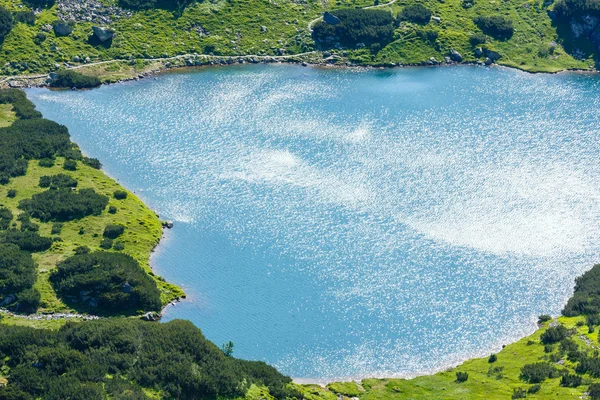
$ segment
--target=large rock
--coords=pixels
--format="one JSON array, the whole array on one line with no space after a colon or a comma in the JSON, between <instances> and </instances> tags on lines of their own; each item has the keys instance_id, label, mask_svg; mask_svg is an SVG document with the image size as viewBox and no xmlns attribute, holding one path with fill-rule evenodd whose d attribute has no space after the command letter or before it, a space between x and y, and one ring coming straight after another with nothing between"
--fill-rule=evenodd
<instances>
[{"instance_id":1,"label":"large rock","mask_svg":"<svg viewBox=\"0 0 600 400\"><path fill-rule=\"evenodd\" d=\"M500 54L494 51L487 49L486 48L485 53L486 57L493 61L494 62L495 62L502 57Z\"/></svg>"},{"instance_id":2,"label":"large rock","mask_svg":"<svg viewBox=\"0 0 600 400\"><path fill-rule=\"evenodd\" d=\"M461 54L456 51L452 49L451 51L450 49L450 57L453 61L458 62L462 62L463 58Z\"/></svg>"},{"instance_id":3,"label":"large rock","mask_svg":"<svg viewBox=\"0 0 600 400\"><path fill-rule=\"evenodd\" d=\"M337 17L328 12L324 12L323 17L324 22L331 25L336 25L340 23L342 21Z\"/></svg>"},{"instance_id":4,"label":"large rock","mask_svg":"<svg viewBox=\"0 0 600 400\"><path fill-rule=\"evenodd\" d=\"M92 27L92 28L94 36L101 42L106 42L110 40L114 37L115 33L113 29L95 26Z\"/></svg>"},{"instance_id":5,"label":"large rock","mask_svg":"<svg viewBox=\"0 0 600 400\"><path fill-rule=\"evenodd\" d=\"M73 29L72 28L72 27L64 23L58 23L53 26L53 28L56 36L67 36L71 34Z\"/></svg>"}]
</instances>

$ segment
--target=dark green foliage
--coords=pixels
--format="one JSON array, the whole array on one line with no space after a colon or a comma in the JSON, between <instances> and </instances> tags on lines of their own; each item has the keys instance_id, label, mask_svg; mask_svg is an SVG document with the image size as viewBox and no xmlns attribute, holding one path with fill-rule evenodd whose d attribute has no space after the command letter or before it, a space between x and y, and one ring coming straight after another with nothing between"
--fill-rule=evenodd
<instances>
[{"instance_id":1,"label":"dark green foliage","mask_svg":"<svg viewBox=\"0 0 600 400\"><path fill-rule=\"evenodd\" d=\"M582 378L579 376L572 374L566 374L568 375L563 375L560 382L560 385L566 387L577 387L581 385L582 383Z\"/></svg>"},{"instance_id":2,"label":"dark green foliage","mask_svg":"<svg viewBox=\"0 0 600 400\"><path fill-rule=\"evenodd\" d=\"M596 314L600 313L600 265L595 265L594 267L575 280L575 288L573 296L568 301L562 312L563 315L571 317L572 316L592 314Z\"/></svg>"},{"instance_id":3,"label":"dark green foliage","mask_svg":"<svg viewBox=\"0 0 600 400\"><path fill-rule=\"evenodd\" d=\"M62 230L63 224L59 222L52 223L51 234L56 235L60 234Z\"/></svg>"},{"instance_id":4,"label":"dark green foliage","mask_svg":"<svg viewBox=\"0 0 600 400\"><path fill-rule=\"evenodd\" d=\"M99 160L95 158L84 157L83 160L83 162L84 164L96 169L101 169L101 165L102 166Z\"/></svg>"},{"instance_id":5,"label":"dark green foliage","mask_svg":"<svg viewBox=\"0 0 600 400\"><path fill-rule=\"evenodd\" d=\"M473 21L484 33L493 37L500 40L504 40L508 39L513 36L514 30L513 25L511 20L506 18L502 16L497 15L495 16L479 16L473 19Z\"/></svg>"},{"instance_id":6,"label":"dark green foliage","mask_svg":"<svg viewBox=\"0 0 600 400\"><path fill-rule=\"evenodd\" d=\"M525 389L521 388L514 388L513 391L513 395L512 393L511 399L520 399L525 398L527 397L527 393Z\"/></svg>"},{"instance_id":7,"label":"dark green foliage","mask_svg":"<svg viewBox=\"0 0 600 400\"><path fill-rule=\"evenodd\" d=\"M39 186L43 188L48 188L48 187L56 189L59 188L71 188L76 187L78 183L76 179L69 175L65 174L59 174L52 176L41 176L40 179Z\"/></svg>"},{"instance_id":8,"label":"dark green foliage","mask_svg":"<svg viewBox=\"0 0 600 400\"><path fill-rule=\"evenodd\" d=\"M71 219L75 219L82 218L89 215L99 215L105 208L108 203L108 197L103 195L98 194L92 189L82 189L78 191L74 191L70 189L60 188L61 189L49 190L33 195L31 199L26 199L19 202L19 208L27 212L33 217L45 222L50 220L65 221Z\"/></svg>"},{"instance_id":9,"label":"dark green foliage","mask_svg":"<svg viewBox=\"0 0 600 400\"><path fill-rule=\"evenodd\" d=\"M35 232L39 231L39 225L32 222L29 215L27 213L23 213L18 216L17 220L21 222L21 231L30 231Z\"/></svg>"},{"instance_id":10,"label":"dark green foliage","mask_svg":"<svg viewBox=\"0 0 600 400\"><path fill-rule=\"evenodd\" d=\"M25 24L33 26L35 23L35 16L33 12L29 11L19 11L14 14L14 22L19 23L25 23Z\"/></svg>"},{"instance_id":11,"label":"dark green foliage","mask_svg":"<svg viewBox=\"0 0 600 400\"><path fill-rule=\"evenodd\" d=\"M107 238L103 238L100 243L99 247L107 250L112 248L113 244L113 239Z\"/></svg>"},{"instance_id":12,"label":"dark green foliage","mask_svg":"<svg viewBox=\"0 0 600 400\"><path fill-rule=\"evenodd\" d=\"M600 0L558 0L555 4L554 9L554 13L559 20L569 20L569 19L587 14L592 15L600 15Z\"/></svg>"},{"instance_id":13,"label":"dark green foliage","mask_svg":"<svg viewBox=\"0 0 600 400\"><path fill-rule=\"evenodd\" d=\"M38 32L34 38L33 41L38 45L39 45L44 42L47 38L46 34L42 33L43 32Z\"/></svg>"},{"instance_id":14,"label":"dark green foliage","mask_svg":"<svg viewBox=\"0 0 600 400\"><path fill-rule=\"evenodd\" d=\"M105 311L112 312L124 311L124 309L139 310L160 310L161 306L160 295L155 283L151 277L147 275L133 258L125 254L108 252L97 252L93 253L75 255L58 264L50 279L56 291L64 300L77 299L82 291L89 292L89 297L97 300L99 308ZM78 306L82 302L79 302L72 307Z\"/></svg>"},{"instance_id":15,"label":"dark green foliage","mask_svg":"<svg viewBox=\"0 0 600 400\"><path fill-rule=\"evenodd\" d=\"M456 372L456 382L460 383L465 382L468 380L468 376L469 376L467 372Z\"/></svg>"},{"instance_id":16,"label":"dark green foliage","mask_svg":"<svg viewBox=\"0 0 600 400\"><path fill-rule=\"evenodd\" d=\"M193 4L196 0L118 0L118 3L121 7L133 10L142 10L155 9L155 8L168 10L173 11L179 16L187 6Z\"/></svg>"},{"instance_id":17,"label":"dark green foliage","mask_svg":"<svg viewBox=\"0 0 600 400\"><path fill-rule=\"evenodd\" d=\"M20 292L25 289L31 288L35 282L37 271L30 253L23 251L16 245L8 243L0 243L0 296L3 297L9 294L14 294Z\"/></svg>"},{"instance_id":18,"label":"dark green foliage","mask_svg":"<svg viewBox=\"0 0 600 400\"><path fill-rule=\"evenodd\" d=\"M116 214L117 213L117 209L116 207L111 205L108 209L108 213L112 214Z\"/></svg>"},{"instance_id":19,"label":"dark green foliage","mask_svg":"<svg viewBox=\"0 0 600 400\"><path fill-rule=\"evenodd\" d=\"M561 341L571 335L571 331L562 325L558 325L554 327L549 327L540 337L541 342L544 344L553 344Z\"/></svg>"},{"instance_id":20,"label":"dark green foliage","mask_svg":"<svg viewBox=\"0 0 600 400\"><path fill-rule=\"evenodd\" d=\"M22 2L31 8L48 8L52 7L55 3L55 0L25 0Z\"/></svg>"},{"instance_id":21,"label":"dark green foliage","mask_svg":"<svg viewBox=\"0 0 600 400\"><path fill-rule=\"evenodd\" d=\"M469 39L470 44L474 47L477 46L481 45L486 43L487 39L485 35L481 33L476 33L472 35L471 35Z\"/></svg>"},{"instance_id":22,"label":"dark green foliage","mask_svg":"<svg viewBox=\"0 0 600 400\"><path fill-rule=\"evenodd\" d=\"M39 166L47 168L50 168L54 166L54 159L50 158L39 159L38 164Z\"/></svg>"},{"instance_id":23,"label":"dark green foliage","mask_svg":"<svg viewBox=\"0 0 600 400\"><path fill-rule=\"evenodd\" d=\"M549 378L554 378L558 377L558 372L555 366L547 362L536 362L538 363L528 364L524 365L521 369L521 373L520 378L525 381L529 383L540 383Z\"/></svg>"},{"instance_id":24,"label":"dark green foliage","mask_svg":"<svg viewBox=\"0 0 600 400\"><path fill-rule=\"evenodd\" d=\"M127 198L127 192L122 190L116 190L113 194L114 198L118 200L122 200L126 198Z\"/></svg>"},{"instance_id":25,"label":"dark green foliage","mask_svg":"<svg viewBox=\"0 0 600 400\"><path fill-rule=\"evenodd\" d=\"M543 314L538 317L538 324L542 324L548 321L552 320L552 318L551 316L546 314Z\"/></svg>"},{"instance_id":26,"label":"dark green foliage","mask_svg":"<svg viewBox=\"0 0 600 400\"><path fill-rule=\"evenodd\" d=\"M587 325L591 328L595 326L599 326L600 324L600 314L590 314L586 316L586 325Z\"/></svg>"},{"instance_id":27,"label":"dark green foliage","mask_svg":"<svg viewBox=\"0 0 600 400\"><path fill-rule=\"evenodd\" d=\"M0 92L0 104L6 104L11 103L13 107L13 110L18 118L23 119L34 119L42 117L41 113L35 110L34 104L28 100L25 94L22 90L16 89L2 89Z\"/></svg>"},{"instance_id":28,"label":"dark green foliage","mask_svg":"<svg viewBox=\"0 0 600 400\"><path fill-rule=\"evenodd\" d=\"M552 353L553 349L554 351L554 346L550 344L546 344L545 346L544 344L544 352L547 353Z\"/></svg>"},{"instance_id":29,"label":"dark green foliage","mask_svg":"<svg viewBox=\"0 0 600 400\"><path fill-rule=\"evenodd\" d=\"M89 247L85 246L79 246L74 250L75 254L79 255L86 254L90 253L90 251Z\"/></svg>"},{"instance_id":30,"label":"dark green foliage","mask_svg":"<svg viewBox=\"0 0 600 400\"><path fill-rule=\"evenodd\" d=\"M41 298L41 294L37 289L33 288L29 288L22 291L17 295L18 302L17 307L17 311L27 313L32 313L36 312L40 304Z\"/></svg>"},{"instance_id":31,"label":"dark green foliage","mask_svg":"<svg viewBox=\"0 0 600 400\"><path fill-rule=\"evenodd\" d=\"M125 247L123 243L119 241L115 241L113 246L113 250L117 251L121 251L124 250Z\"/></svg>"},{"instance_id":32,"label":"dark green foliage","mask_svg":"<svg viewBox=\"0 0 600 400\"><path fill-rule=\"evenodd\" d=\"M13 216L12 212L7 208L5 207L0 207L0 230L4 230L8 229L12 220Z\"/></svg>"},{"instance_id":33,"label":"dark green foliage","mask_svg":"<svg viewBox=\"0 0 600 400\"><path fill-rule=\"evenodd\" d=\"M600 399L600 383L591 383L588 389L588 393L591 399L596 400Z\"/></svg>"},{"instance_id":34,"label":"dark green foliage","mask_svg":"<svg viewBox=\"0 0 600 400\"><path fill-rule=\"evenodd\" d=\"M22 250L32 252L37 252L44 251L50 248L53 242L51 238L40 236L38 232L32 231L24 231L13 229L0 232L0 242L9 243L16 245Z\"/></svg>"},{"instance_id":35,"label":"dark green foliage","mask_svg":"<svg viewBox=\"0 0 600 400\"><path fill-rule=\"evenodd\" d=\"M14 24L13 19L12 13L0 5L0 41L3 41L4 39L12 29Z\"/></svg>"},{"instance_id":36,"label":"dark green foliage","mask_svg":"<svg viewBox=\"0 0 600 400\"><path fill-rule=\"evenodd\" d=\"M488 361L488 363L493 363L497 361L497 355L493 353L489 356Z\"/></svg>"},{"instance_id":37,"label":"dark green foliage","mask_svg":"<svg viewBox=\"0 0 600 400\"><path fill-rule=\"evenodd\" d=\"M232 341L228 341L222 345L222 350L224 354L228 357L231 357L233 354L234 347L234 343Z\"/></svg>"},{"instance_id":38,"label":"dark green foliage","mask_svg":"<svg viewBox=\"0 0 600 400\"><path fill-rule=\"evenodd\" d=\"M66 88L75 88L80 89L97 87L101 85L100 81L97 77L85 75L72 70L60 70L56 72L56 77L50 84L51 87Z\"/></svg>"},{"instance_id":39,"label":"dark green foliage","mask_svg":"<svg viewBox=\"0 0 600 400\"><path fill-rule=\"evenodd\" d=\"M77 164L75 160L67 159L65 161L64 160L63 169L71 171L75 171L77 168Z\"/></svg>"},{"instance_id":40,"label":"dark green foliage","mask_svg":"<svg viewBox=\"0 0 600 400\"><path fill-rule=\"evenodd\" d=\"M118 3L121 7L133 10L141 10L157 8L156 7L157 0L119 0Z\"/></svg>"},{"instance_id":41,"label":"dark green foliage","mask_svg":"<svg viewBox=\"0 0 600 400\"><path fill-rule=\"evenodd\" d=\"M538 393L541 389L541 385L539 384L534 384L527 389L527 393L529 394L533 394Z\"/></svg>"},{"instance_id":42,"label":"dark green foliage","mask_svg":"<svg viewBox=\"0 0 600 400\"><path fill-rule=\"evenodd\" d=\"M313 30L313 38L320 47L327 48L334 46L335 42L330 39L339 36L339 42L342 46L354 48L360 43L366 46L370 46L374 44L378 44L383 47L392 41L394 30L392 15L387 11L379 10L347 9L331 12L342 21L336 25L330 25L322 21L315 24Z\"/></svg>"},{"instance_id":43,"label":"dark green foliage","mask_svg":"<svg viewBox=\"0 0 600 400\"><path fill-rule=\"evenodd\" d=\"M560 351L563 353L578 351L578 345L572 340L567 338L560 341Z\"/></svg>"},{"instance_id":44,"label":"dark green foliage","mask_svg":"<svg viewBox=\"0 0 600 400\"><path fill-rule=\"evenodd\" d=\"M11 375L8 387L0 389L0 398L7 398L8 390L25 392L28 398L59 399L143 399L142 387L162 392L164 398L176 399L242 398L251 384L266 385L271 393L281 400L291 395L286 386L291 380L263 362L249 362L225 356L221 350L205 338L200 330L188 321L175 320L164 324L158 324L128 319L106 319L81 323L68 323L58 331L40 330L15 326L0 325L0 353L7 357Z\"/></svg>"},{"instance_id":45,"label":"dark green foliage","mask_svg":"<svg viewBox=\"0 0 600 400\"><path fill-rule=\"evenodd\" d=\"M432 14L430 10L425 7L421 4L414 4L405 7L398 15L397 18L400 21L407 21L419 24L426 25L430 21Z\"/></svg>"},{"instance_id":46,"label":"dark green foliage","mask_svg":"<svg viewBox=\"0 0 600 400\"><path fill-rule=\"evenodd\" d=\"M105 227L103 234L103 236L109 238L114 239L121 235L124 232L125 228L123 225L117 224L110 224Z\"/></svg>"},{"instance_id":47,"label":"dark green foliage","mask_svg":"<svg viewBox=\"0 0 600 400\"><path fill-rule=\"evenodd\" d=\"M7 196L8 198L12 198L16 197L17 192L16 189L9 189L7 192Z\"/></svg>"},{"instance_id":48,"label":"dark green foliage","mask_svg":"<svg viewBox=\"0 0 600 400\"><path fill-rule=\"evenodd\" d=\"M600 378L600 358L596 357L586 357L581 359L575 369L577 374L583 374L587 373L594 378Z\"/></svg>"},{"instance_id":49,"label":"dark green foliage","mask_svg":"<svg viewBox=\"0 0 600 400\"><path fill-rule=\"evenodd\" d=\"M436 41L438 37L438 32L434 30L419 30L418 32L417 30L417 35L424 41L432 43Z\"/></svg>"}]
</instances>

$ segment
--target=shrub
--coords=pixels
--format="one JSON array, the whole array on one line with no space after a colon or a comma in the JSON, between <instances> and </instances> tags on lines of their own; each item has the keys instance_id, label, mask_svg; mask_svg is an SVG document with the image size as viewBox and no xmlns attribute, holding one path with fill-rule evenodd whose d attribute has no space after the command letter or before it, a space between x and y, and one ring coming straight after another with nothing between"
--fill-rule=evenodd
<instances>
[{"instance_id":1,"label":"shrub","mask_svg":"<svg viewBox=\"0 0 600 400\"><path fill-rule=\"evenodd\" d=\"M526 398L527 396L527 392L522 388L514 388L513 391L513 395L512 393L511 399L519 399Z\"/></svg>"},{"instance_id":2,"label":"shrub","mask_svg":"<svg viewBox=\"0 0 600 400\"><path fill-rule=\"evenodd\" d=\"M493 353L489 356L488 361L488 363L493 363L497 361L497 355Z\"/></svg>"},{"instance_id":3,"label":"shrub","mask_svg":"<svg viewBox=\"0 0 600 400\"><path fill-rule=\"evenodd\" d=\"M541 389L541 385L539 384L534 384L527 389L527 393L529 394L533 394L538 393Z\"/></svg>"},{"instance_id":4,"label":"shrub","mask_svg":"<svg viewBox=\"0 0 600 400\"><path fill-rule=\"evenodd\" d=\"M0 41L3 41L12 29L13 27L13 17L10 11L9 11L4 7L0 6Z\"/></svg>"},{"instance_id":5,"label":"shrub","mask_svg":"<svg viewBox=\"0 0 600 400\"><path fill-rule=\"evenodd\" d=\"M65 170L74 171L77 169L77 164L75 160L66 159L64 162L63 167Z\"/></svg>"},{"instance_id":6,"label":"shrub","mask_svg":"<svg viewBox=\"0 0 600 400\"><path fill-rule=\"evenodd\" d=\"M398 14L397 19L400 21L409 21L415 23L424 25L428 23L431 19L432 14L430 10L425 7L421 4L415 4L407 6Z\"/></svg>"},{"instance_id":7,"label":"shrub","mask_svg":"<svg viewBox=\"0 0 600 400\"><path fill-rule=\"evenodd\" d=\"M52 246L52 239L50 238L40 236L38 232L32 231L22 231L14 229L10 229L0 233L0 242L9 243L16 245L22 250L32 252L39 252L47 250Z\"/></svg>"},{"instance_id":8,"label":"shrub","mask_svg":"<svg viewBox=\"0 0 600 400\"><path fill-rule=\"evenodd\" d=\"M0 275L0 288L2 288L1 295L3 296L20 292L25 289L31 288L36 279L37 271L34 263L31 254L20 249L15 244L5 243L0 243L0 270L3 272Z\"/></svg>"},{"instance_id":9,"label":"shrub","mask_svg":"<svg viewBox=\"0 0 600 400\"><path fill-rule=\"evenodd\" d=\"M568 337L571 333L567 328L562 325L558 325L554 327L549 327L540 337L541 342L544 344L553 344L559 342Z\"/></svg>"},{"instance_id":10,"label":"shrub","mask_svg":"<svg viewBox=\"0 0 600 400\"><path fill-rule=\"evenodd\" d=\"M117 209L116 207L111 205L108 209L108 213L112 214L116 214L117 213Z\"/></svg>"},{"instance_id":11,"label":"shrub","mask_svg":"<svg viewBox=\"0 0 600 400\"><path fill-rule=\"evenodd\" d=\"M554 346L550 344L546 344L545 346L544 344L544 352L547 353L552 353L553 349L554 351Z\"/></svg>"},{"instance_id":12,"label":"shrub","mask_svg":"<svg viewBox=\"0 0 600 400\"><path fill-rule=\"evenodd\" d=\"M113 246L113 250L117 251L121 251L124 250L125 247L123 243L119 241L115 241Z\"/></svg>"},{"instance_id":13,"label":"shrub","mask_svg":"<svg viewBox=\"0 0 600 400\"><path fill-rule=\"evenodd\" d=\"M437 31L433 30L419 30L418 32L417 30L417 35L424 41L432 43L436 41L439 35Z\"/></svg>"},{"instance_id":14,"label":"shrub","mask_svg":"<svg viewBox=\"0 0 600 400\"><path fill-rule=\"evenodd\" d=\"M4 230L8 229L13 218L13 215L9 208L4 207L0 207L0 230Z\"/></svg>"},{"instance_id":15,"label":"shrub","mask_svg":"<svg viewBox=\"0 0 600 400\"><path fill-rule=\"evenodd\" d=\"M7 196L8 198L12 198L16 197L17 192L16 189L9 189L7 192Z\"/></svg>"},{"instance_id":16,"label":"shrub","mask_svg":"<svg viewBox=\"0 0 600 400\"><path fill-rule=\"evenodd\" d=\"M99 160L95 158L84 157L83 160L83 162L84 164L96 169L101 169L101 165L102 166Z\"/></svg>"},{"instance_id":17,"label":"shrub","mask_svg":"<svg viewBox=\"0 0 600 400\"><path fill-rule=\"evenodd\" d=\"M18 302L17 306L17 310L21 312L30 313L36 312L40 304L41 300L41 294L37 289L33 288L29 288L22 291L17 295Z\"/></svg>"},{"instance_id":18,"label":"shrub","mask_svg":"<svg viewBox=\"0 0 600 400\"><path fill-rule=\"evenodd\" d=\"M563 315L570 317L580 315L596 314L600 313L600 265L595 265L594 267L575 280L575 287L573 296L568 301L562 312Z\"/></svg>"},{"instance_id":19,"label":"shrub","mask_svg":"<svg viewBox=\"0 0 600 400\"><path fill-rule=\"evenodd\" d=\"M103 234L103 236L109 238L114 239L121 235L124 232L125 228L123 225L117 224L110 224L105 227Z\"/></svg>"},{"instance_id":20,"label":"shrub","mask_svg":"<svg viewBox=\"0 0 600 400\"><path fill-rule=\"evenodd\" d=\"M33 26L35 23L35 14L31 11L19 11L14 14L14 22L19 23L25 23L25 24Z\"/></svg>"},{"instance_id":21,"label":"shrub","mask_svg":"<svg viewBox=\"0 0 600 400\"><path fill-rule=\"evenodd\" d=\"M334 15L340 19L340 23L336 25L331 25L321 21L315 24L313 28L313 38L320 47L332 47L336 44L330 38L338 37L341 45L354 48L359 43L370 46L376 43L383 47L392 41L394 31L393 18L389 12L381 10L343 9L335 12Z\"/></svg>"},{"instance_id":22,"label":"shrub","mask_svg":"<svg viewBox=\"0 0 600 400\"><path fill-rule=\"evenodd\" d=\"M545 362L536 362L538 363L528 364L524 365L521 369L521 373L520 378L525 381L529 383L540 383L549 378L555 378L558 376L558 372L555 366L549 363Z\"/></svg>"},{"instance_id":23,"label":"shrub","mask_svg":"<svg viewBox=\"0 0 600 400\"><path fill-rule=\"evenodd\" d=\"M588 389L588 395L589 395L591 399L596 400L600 399L600 383L591 383Z\"/></svg>"},{"instance_id":24,"label":"shrub","mask_svg":"<svg viewBox=\"0 0 600 400\"><path fill-rule=\"evenodd\" d=\"M80 89L97 87L101 85L101 81L97 77L85 75L72 70L60 70L56 72L56 76L50 84L51 87L64 88L75 88Z\"/></svg>"},{"instance_id":25,"label":"shrub","mask_svg":"<svg viewBox=\"0 0 600 400\"><path fill-rule=\"evenodd\" d=\"M468 380L468 373L466 372L456 372L456 382L460 383L465 382Z\"/></svg>"},{"instance_id":26,"label":"shrub","mask_svg":"<svg viewBox=\"0 0 600 400\"><path fill-rule=\"evenodd\" d=\"M92 189L82 189L78 191L74 191L69 189L61 188L54 190L48 190L41 193L34 194L31 199L20 200L18 207L24 211L28 212L32 217L38 218L43 222L52 220L59 221L65 221L74 218L82 218L89 215L99 215L108 203L108 197L98 194Z\"/></svg>"},{"instance_id":27,"label":"shrub","mask_svg":"<svg viewBox=\"0 0 600 400\"><path fill-rule=\"evenodd\" d=\"M43 43L47 38L46 34L42 33L43 32L38 32L34 38L33 40L35 44L39 45Z\"/></svg>"},{"instance_id":28,"label":"shrub","mask_svg":"<svg viewBox=\"0 0 600 400\"><path fill-rule=\"evenodd\" d=\"M40 176L39 186L43 188L49 188L47 187L56 188L71 188L76 187L78 183L76 179L75 179L69 175L63 174L60 174L52 176Z\"/></svg>"},{"instance_id":29,"label":"shrub","mask_svg":"<svg viewBox=\"0 0 600 400\"><path fill-rule=\"evenodd\" d=\"M63 224L58 222L52 223L51 234L56 235L60 234L62 230Z\"/></svg>"},{"instance_id":30,"label":"shrub","mask_svg":"<svg viewBox=\"0 0 600 400\"><path fill-rule=\"evenodd\" d=\"M582 378L579 376L572 374L565 374L567 375L563 375L560 382L560 386L567 387L572 387L572 388L580 386L582 383Z\"/></svg>"},{"instance_id":31,"label":"shrub","mask_svg":"<svg viewBox=\"0 0 600 400\"><path fill-rule=\"evenodd\" d=\"M127 198L127 192L122 190L116 190L113 194L114 198L118 200L122 200Z\"/></svg>"},{"instance_id":32,"label":"shrub","mask_svg":"<svg viewBox=\"0 0 600 400\"><path fill-rule=\"evenodd\" d=\"M538 317L538 324L542 324L551 320L552 320L552 318L551 316L546 314L543 314Z\"/></svg>"},{"instance_id":33,"label":"shrub","mask_svg":"<svg viewBox=\"0 0 600 400\"><path fill-rule=\"evenodd\" d=\"M50 168L54 166L54 159L50 158L45 158L38 161L38 165L41 167Z\"/></svg>"},{"instance_id":34,"label":"shrub","mask_svg":"<svg viewBox=\"0 0 600 400\"><path fill-rule=\"evenodd\" d=\"M86 254L90 253L90 251L89 247L85 246L78 246L78 247L74 249L75 254L79 255Z\"/></svg>"},{"instance_id":35,"label":"shrub","mask_svg":"<svg viewBox=\"0 0 600 400\"><path fill-rule=\"evenodd\" d=\"M594 378L600 378L600 358L594 357L586 357L581 359L575 369L576 373L583 374L587 373Z\"/></svg>"},{"instance_id":36,"label":"shrub","mask_svg":"<svg viewBox=\"0 0 600 400\"><path fill-rule=\"evenodd\" d=\"M112 248L113 244L113 239L107 238L103 238L100 243L100 248L108 250Z\"/></svg>"},{"instance_id":37,"label":"shrub","mask_svg":"<svg viewBox=\"0 0 600 400\"><path fill-rule=\"evenodd\" d=\"M560 351L563 353L578 351L578 345L572 340L567 338L560 341Z\"/></svg>"},{"instance_id":38,"label":"shrub","mask_svg":"<svg viewBox=\"0 0 600 400\"><path fill-rule=\"evenodd\" d=\"M23 119L34 119L41 118L41 113L35 110L35 106L32 102L28 100L25 94L22 90L16 89L2 89L0 92L0 104L5 104L9 103L13 105L13 110L18 118Z\"/></svg>"},{"instance_id":39,"label":"shrub","mask_svg":"<svg viewBox=\"0 0 600 400\"><path fill-rule=\"evenodd\" d=\"M50 279L56 291L64 298L79 298L82 291L87 292L89 296L98 300L98 307L109 312L121 311L125 309L146 310L161 310L160 293L154 281L147 275L133 258L122 253L102 252L75 255L58 264Z\"/></svg>"},{"instance_id":40,"label":"shrub","mask_svg":"<svg viewBox=\"0 0 600 400\"><path fill-rule=\"evenodd\" d=\"M469 39L470 44L474 47L481 45L486 43L487 39L485 35L481 33L476 33L472 35L471 35Z\"/></svg>"},{"instance_id":41,"label":"shrub","mask_svg":"<svg viewBox=\"0 0 600 400\"><path fill-rule=\"evenodd\" d=\"M497 16L479 16L473 19L473 21L484 33L493 37L497 39L504 40L508 39L513 36L514 31L513 24L511 20L504 17L495 15Z\"/></svg>"}]
</instances>

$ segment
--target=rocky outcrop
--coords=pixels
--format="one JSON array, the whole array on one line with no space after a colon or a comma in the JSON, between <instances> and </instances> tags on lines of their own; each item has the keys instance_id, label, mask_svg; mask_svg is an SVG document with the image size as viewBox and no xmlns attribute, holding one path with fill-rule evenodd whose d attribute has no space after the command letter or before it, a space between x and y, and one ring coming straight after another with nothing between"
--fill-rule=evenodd
<instances>
[{"instance_id":1,"label":"rocky outcrop","mask_svg":"<svg viewBox=\"0 0 600 400\"><path fill-rule=\"evenodd\" d=\"M72 27L65 23L61 22L54 24L53 28L56 36L67 36L71 34L73 30Z\"/></svg>"},{"instance_id":2,"label":"rocky outcrop","mask_svg":"<svg viewBox=\"0 0 600 400\"><path fill-rule=\"evenodd\" d=\"M128 18L132 16L132 12L116 6L109 5L99 0L57 0L57 7L58 17L63 21L90 22L104 25L108 25L113 22L122 18Z\"/></svg>"},{"instance_id":3,"label":"rocky outcrop","mask_svg":"<svg viewBox=\"0 0 600 400\"><path fill-rule=\"evenodd\" d=\"M328 24L332 25L336 25L340 23L341 21L339 18L328 12L324 12L323 17L323 21Z\"/></svg>"},{"instance_id":4,"label":"rocky outcrop","mask_svg":"<svg viewBox=\"0 0 600 400\"><path fill-rule=\"evenodd\" d=\"M452 61L457 62L462 62L463 58L462 55L453 49L451 50L450 51L450 57Z\"/></svg>"},{"instance_id":5,"label":"rocky outcrop","mask_svg":"<svg viewBox=\"0 0 600 400\"><path fill-rule=\"evenodd\" d=\"M102 43L110 41L115 35L115 31L112 29L103 27L93 26L92 28L94 37L98 39Z\"/></svg>"},{"instance_id":6,"label":"rocky outcrop","mask_svg":"<svg viewBox=\"0 0 600 400\"><path fill-rule=\"evenodd\" d=\"M485 53L486 57L490 59L494 63L502 57L498 52L492 50L486 49L485 48ZM486 62L487 64L487 61Z\"/></svg>"}]
</instances>

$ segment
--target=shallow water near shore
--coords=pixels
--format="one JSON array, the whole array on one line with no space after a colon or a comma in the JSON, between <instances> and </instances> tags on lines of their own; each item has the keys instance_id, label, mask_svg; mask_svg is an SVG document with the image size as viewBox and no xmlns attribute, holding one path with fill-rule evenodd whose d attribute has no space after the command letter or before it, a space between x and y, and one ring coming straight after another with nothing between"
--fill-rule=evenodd
<instances>
[{"instance_id":1,"label":"shallow water near shore","mask_svg":"<svg viewBox=\"0 0 600 400\"><path fill-rule=\"evenodd\" d=\"M474 356L483 356L535 330L539 313L558 314L572 290L574 278L600 260L600 140L600 77L591 74L532 75L509 69L472 67L414 68L383 70L332 70L284 65L251 65L164 74L159 77L78 92L31 89L26 92L46 118L65 124L86 155L101 159L107 173L141 196L162 218L176 221L151 260L155 271L185 289L189 299L165 310L165 321L177 318L192 320L217 345L232 339L237 357L267 361L289 375L318 382L375 376L412 376L439 370Z\"/></svg>"}]
</instances>

